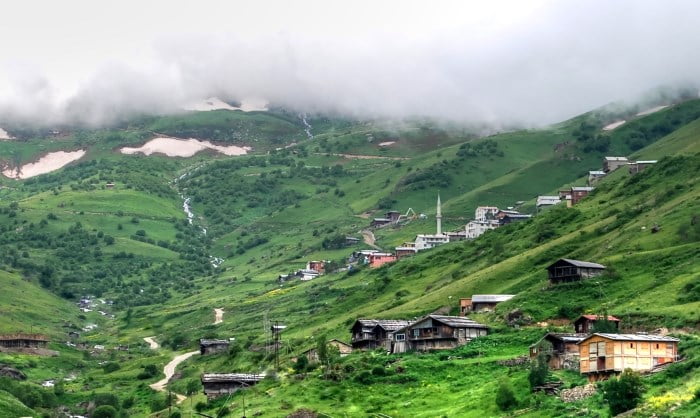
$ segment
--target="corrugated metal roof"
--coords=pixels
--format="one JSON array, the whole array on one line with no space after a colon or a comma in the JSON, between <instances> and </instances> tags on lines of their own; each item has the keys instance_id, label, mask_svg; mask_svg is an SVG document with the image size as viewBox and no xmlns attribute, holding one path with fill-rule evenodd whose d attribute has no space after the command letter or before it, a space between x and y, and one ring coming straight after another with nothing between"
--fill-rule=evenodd
<instances>
[{"instance_id":1,"label":"corrugated metal roof","mask_svg":"<svg viewBox=\"0 0 700 418\"><path fill-rule=\"evenodd\" d=\"M377 320L377 325L387 331L394 331L404 327L411 324L411 321L405 320Z\"/></svg>"},{"instance_id":2,"label":"corrugated metal roof","mask_svg":"<svg viewBox=\"0 0 700 418\"><path fill-rule=\"evenodd\" d=\"M473 328L488 328L488 326L478 323L465 317L454 316L432 315L427 316L432 319L443 323L449 326L459 328L464 328L468 327Z\"/></svg>"},{"instance_id":3,"label":"corrugated metal roof","mask_svg":"<svg viewBox=\"0 0 700 418\"><path fill-rule=\"evenodd\" d=\"M201 376L202 383L227 382L256 382L260 381L264 379L265 375L259 374L230 373L208 373Z\"/></svg>"},{"instance_id":4,"label":"corrugated metal roof","mask_svg":"<svg viewBox=\"0 0 700 418\"><path fill-rule=\"evenodd\" d=\"M472 295L472 302L482 303L487 302L485 303L492 302L503 302L511 299L516 295L508 294L482 294L480 295Z\"/></svg>"},{"instance_id":5,"label":"corrugated metal roof","mask_svg":"<svg viewBox=\"0 0 700 418\"><path fill-rule=\"evenodd\" d=\"M649 334L624 334L602 333L594 333L585 338L582 342L594 336L598 336L618 341L637 341L660 342L679 342L680 340L676 338L663 336L659 335Z\"/></svg>"},{"instance_id":6,"label":"corrugated metal roof","mask_svg":"<svg viewBox=\"0 0 700 418\"><path fill-rule=\"evenodd\" d=\"M582 186L575 186L570 189L573 191L592 191L595 189L594 187Z\"/></svg>"},{"instance_id":7,"label":"corrugated metal roof","mask_svg":"<svg viewBox=\"0 0 700 418\"><path fill-rule=\"evenodd\" d=\"M625 157L617 157L607 156L606 155L605 160L610 161L627 161L627 158Z\"/></svg>"},{"instance_id":8,"label":"corrugated metal roof","mask_svg":"<svg viewBox=\"0 0 700 418\"><path fill-rule=\"evenodd\" d=\"M578 267L593 268L597 268L604 269L607 268L603 265L596 263L584 261L563 258L559 260L561 260L571 264Z\"/></svg>"},{"instance_id":9,"label":"corrugated metal roof","mask_svg":"<svg viewBox=\"0 0 700 418\"><path fill-rule=\"evenodd\" d=\"M200 345L220 345L224 344L228 345L229 341L221 339L200 339Z\"/></svg>"}]
</instances>

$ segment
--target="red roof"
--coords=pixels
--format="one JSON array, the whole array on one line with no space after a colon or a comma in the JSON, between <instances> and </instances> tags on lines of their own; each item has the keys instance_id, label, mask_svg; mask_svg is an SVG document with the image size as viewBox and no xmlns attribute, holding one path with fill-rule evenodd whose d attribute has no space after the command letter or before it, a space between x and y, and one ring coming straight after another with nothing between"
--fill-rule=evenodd
<instances>
[{"instance_id":1,"label":"red roof","mask_svg":"<svg viewBox=\"0 0 700 418\"><path fill-rule=\"evenodd\" d=\"M590 320L597 320L601 318L602 317L597 315L585 314L587 315L583 315L580 317ZM620 319L610 315L608 315L607 320L610 321L616 322L620 322Z\"/></svg>"}]
</instances>

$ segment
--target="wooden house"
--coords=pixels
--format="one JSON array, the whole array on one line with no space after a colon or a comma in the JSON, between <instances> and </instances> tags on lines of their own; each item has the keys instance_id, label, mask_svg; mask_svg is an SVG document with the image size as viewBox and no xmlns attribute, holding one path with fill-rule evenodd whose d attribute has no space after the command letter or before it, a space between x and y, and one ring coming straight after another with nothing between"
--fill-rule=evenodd
<instances>
[{"instance_id":1,"label":"wooden house","mask_svg":"<svg viewBox=\"0 0 700 418\"><path fill-rule=\"evenodd\" d=\"M21 348L45 348L49 341L48 337L42 334L15 333L13 334L6 334L0 335L0 347L12 349Z\"/></svg>"},{"instance_id":2,"label":"wooden house","mask_svg":"<svg viewBox=\"0 0 700 418\"><path fill-rule=\"evenodd\" d=\"M417 251L414 245L412 246L401 246L395 247L395 253L397 260L398 260L405 257L414 255Z\"/></svg>"},{"instance_id":3,"label":"wooden house","mask_svg":"<svg viewBox=\"0 0 700 418\"><path fill-rule=\"evenodd\" d=\"M228 351L229 347L229 341L220 339L200 339L200 355L214 354Z\"/></svg>"},{"instance_id":4,"label":"wooden house","mask_svg":"<svg viewBox=\"0 0 700 418\"><path fill-rule=\"evenodd\" d=\"M595 170L593 171L589 171L588 176L588 186L593 186L599 182L602 178L606 176L606 175L605 171L599 170Z\"/></svg>"},{"instance_id":5,"label":"wooden house","mask_svg":"<svg viewBox=\"0 0 700 418\"><path fill-rule=\"evenodd\" d=\"M551 284L556 284L564 282L569 282L578 281L598 276L604 272L605 266L595 263L570 259L560 259L548 267L547 266L549 280Z\"/></svg>"},{"instance_id":6,"label":"wooden house","mask_svg":"<svg viewBox=\"0 0 700 418\"><path fill-rule=\"evenodd\" d=\"M401 216L400 212L393 210L392 211L388 211L386 214L386 218L390 220L391 223L397 223L399 220Z\"/></svg>"},{"instance_id":7,"label":"wooden house","mask_svg":"<svg viewBox=\"0 0 700 418\"><path fill-rule=\"evenodd\" d=\"M339 340L335 339L328 340L327 346L332 346L337 348L339 352L341 357L344 357L351 353L353 349L352 346ZM309 362L318 362L319 360L317 347L314 347L303 352L302 355L306 356Z\"/></svg>"},{"instance_id":8,"label":"wooden house","mask_svg":"<svg viewBox=\"0 0 700 418\"><path fill-rule=\"evenodd\" d=\"M394 339L399 342L402 334L404 334L407 348L419 351L424 351L442 349L450 349L467 343L473 339L488 334L488 326L476 322L465 317L436 315L430 314L394 332Z\"/></svg>"},{"instance_id":9,"label":"wooden house","mask_svg":"<svg viewBox=\"0 0 700 418\"><path fill-rule=\"evenodd\" d=\"M460 298L460 316L465 317L469 311L470 312L472 309L472 302L471 298Z\"/></svg>"},{"instance_id":10,"label":"wooden house","mask_svg":"<svg viewBox=\"0 0 700 418\"><path fill-rule=\"evenodd\" d=\"M471 299L471 311L493 311L498 303L507 301L513 298L516 295L504 294L484 294L480 295L473 295Z\"/></svg>"},{"instance_id":11,"label":"wooden house","mask_svg":"<svg viewBox=\"0 0 700 418\"><path fill-rule=\"evenodd\" d=\"M606 380L609 376L621 373L624 369L630 369L641 372L649 372L659 366L677 361L678 357L678 339L659 335L639 334L623 334L593 333L578 343L580 354L580 373L588 376L589 381Z\"/></svg>"},{"instance_id":12,"label":"wooden house","mask_svg":"<svg viewBox=\"0 0 700 418\"><path fill-rule=\"evenodd\" d=\"M391 342L393 339L393 335L389 336L390 333L409 324L409 321L403 320L386 320L364 319L357 319L351 329L351 344L353 349L360 350L369 350L382 347L388 350L391 348Z\"/></svg>"},{"instance_id":13,"label":"wooden house","mask_svg":"<svg viewBox=\"0 0 700 418\"><path fill-rule=\"evenodd\" d=\"M584 198L591 192L596 188L588 186L580 187L576 187L576 186L571 188L571 199L570 201L572 206L575 205Z\"/></svg>"},{"instance_id":14,"label":"wooden house","mask_svg":"<svg viewBox=\"0 0 700 418\"><path fill-rule=\"evenodd\" d=\"M595 328L595 323L603 318L602 316L594 315L586 314L588 315L583 315L574 321L574 328L577 333L584 333L586 334L594 332ZM620 319L613 316L608 315L607 320L614 324L617 330L619 327Z\"/></svg>"},{"instance_id":15,"label":"wooden house","mask_svg":"<svg viewBox=\"0 0 700 418\"><path fill-rule=\"evenodd\" d=\"M230 373L206 373L201 375L201 381L204 393L208 399L213 399L223 395L231 394L242 388L254 385L264 379L264 375L256 374Z\"/></svg>"},{"instance_id":16,"label":"wooden house","mask_svg":"<svg viewBox=\"0 0 700 418\"><path fill-rule=\"evenodd\" d=\"M538 355L542 354L546 355L550 369L567 369L578 370L579 366L579 348L578 343L585 338L588 334L556 333L549 332L536 343L530 346L530 358L535 359Z\"/></svg>"}]
</instances>

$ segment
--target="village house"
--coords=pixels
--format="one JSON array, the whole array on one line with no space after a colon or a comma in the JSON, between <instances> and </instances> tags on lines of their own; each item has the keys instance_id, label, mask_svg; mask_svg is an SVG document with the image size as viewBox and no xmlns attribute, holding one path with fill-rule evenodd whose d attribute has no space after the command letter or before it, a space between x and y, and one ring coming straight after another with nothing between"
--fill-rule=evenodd
<instances>
[{"instance_id":1,"label":"village house","mask_svg":"<svg viewBox=\"0 0 700 418\"><path fill-rule=\"evenodd\" d=\"M586 197L591 192L596 188L587 186L581 187L575 186L571 188L571 194L570 206L576 205L579 201Z\"/></svg>"},{"instance_id":2,"label":"village house","mask_svg":"<svg viewBox=\"0 0 700 418\"><path fill-rule=\"evenodd\" d=\"M489 220L485 221L470 221L466 226L466 239L474 239L484 234L486 231L493 230L499 227L499 223L498 220Z\"/></svg>"},{"instance_id":3,"label":"village house","mask_svg":"<svg viewBox=\"0 0 700 418\"><path fill-rule=\"evenodd\" d=\"M629 173L633 175L638 173L644 170L650 166L657 163L657 161L655 160L648 160L644 161L640 161L632 162L628 163Z\"/></svg>"},{"instance_id":4,"label":"village house","mask_svg":"<svg viewBox=\"0 0 700 418\"><path fill-rule=\"evenodd\" d=\"M553 333L549 332L536 343L530 346L530 358L535 359L538 355L543 354L547 356L548 365L550 369L567 369L578 370L580 361L578 344L588 335L579 333Z\"/></svg>"},{"instance_id":5,"label":"village house","mask_svg":"<svg viewBox=\"0 0 700 418\"><path fill-rule=\"evenodd\" d=\"M488 326L476 322L465 317L436 315L430 314L404 327L394 331L394 339L395 343L393 352L402 352L408 349L422 351L448 349L463 345L475 338L488 335Z\"/></svg>"},{"instance_id":6,"label":"village house","mask_svg":"<svg viewBox=\"0 0 700 418\"><path fill-rule=\"evenodd\" d=\"M390 224L394 224L398 222L401 215L400 212L392 210L387 212L384 217L378 218L374 218L369 226L376 228L382 227Z\"/></svg>"},{"instance_id":7,"label":"village house","mask_svg":"<svg viewBox=\"0 0 700 418\"><path fill-rule=\"evenodd\" d=\"M413 255L417 252L414 242L408 242L401 246L395 247L395 254L398 260L405 257Z\"/></svg>"},{"instance_id":8,"label":"village house","mask_svg":"<svg viewBox=\"0 0 700 418\"><path fill-rule=\"evenodd\" d=\"M474 295L470 298L460 298L460 315L465 316L467 312L474 311L474 312L485 311L493 311L498 303L504 302L513 298L516 295L504 294L483 294L479 295Z\"/></svg>"},{"instance_id":9,"label":"village house","mask_svg":"<svg viewBox=\"0 0 700 418\"><path fill-rule=\"evenodd\" d=\"M369 264L370 268L377 268L383 266L384 264L391 263L397 261L397 256L393 254L389 253L384 253L379 252L368 255Z\"/></svg>"},{"instance_id":10,"label":"village house","mask_svg":"<svg viewBox=\"0 0 700 418\"><path fill-rule=\"evenodd\" d=\"M381 347L386 348L391 348L391 343L389 333L405 326L411 322L404 320L385 320L363 319L356 320L351 329L351 344L353 349L358 350L369 350Z\"/></svg>"},{"instance_id":11,"label":"village house","mask_svg":"<svg viewBox=\"0 0 700 418\"><path fill-rule=\"evenodd\" d=\"M234 393L240 389L254 385L263 380L265 376L258 374L228 373L206 373L201 375L201 382L203 387L203 391L209 400L214 399L220 396Z\"/></svg>"},{"instance_id":12,"label":"village house","mask_svg":"<svg viewBox=\"0 0 700 418\"><path fill-rule=\"evenodd\" d=\"M495 219L495 216L499 211L498 207L492 206L480 206L476 208L474 220L479 221L486 221Z\"/></svg>"},{"instance_id":13,"label":"village house","mask_svg":"<svg viewBox=\"0 0 700 418\"><path fill-rule=\"evenodd\" d=\"M115 185L115 184L111 182L107 182L109 183L106 183L105 187L108 189L113 189Z\"/></svg>"},{"instance_id":14,"label":"village house","mask_svg":"<svg viewBox=\"0 0 700 418\"><path fill-rule=\"evenodd\" d=\"M308 261L306 265L306 269L309 270L314 270L318 272L320 274L324 274L325 272L325 266L326 262L324 261Z\"/></svg>"},{"instance_id":15,"label":"village house","mask_svg":"<svg viewBox=\"0 0 700 418\"><path fill-rule=\"evenodd\" d=\"M587 334L595 331L595 325L597 321L601 320L602 316L586 314L581 316L574 321L574 328L577 333L583 333ZM616 329L620 329L619 328L620 319L613 316L608 315L607 320L612 323L613 323Z\"/></svg>"},{"instance_id":16,"label":"village house","mask_svg":"<svg viewBox=\"0 0 700 418\"><path fill-rule=\"evenodd\" d=\"M335 339L332 339L327 342L327 345L337 348L341 357L344 357L351 353L353 349L352 346L339 340ZM306 356L309 362L311 363L320 361L319 360L317 347L314 347L305 351L300 355Z\"/></svg>"},{"instance_id":17,"label":"village house","mask_svg":"<svg viewBox=\"0 0 700 418\"><path fill-rule=\"evenodd\" d=\"M559 259L559 260L547 267L549 280L551 284L556 284L564 282L570 282L583 280L601 275L605 271L605 266L595 263L569 259Z\"/></svg>"},{"instance_id":18,"label":"village house","mask_svg":"<svg viewBox=\"0 0 700 418\"><path fill-rule=\"evenodd\" d=\"M510 214L506 214L499 218L499 225L502 226L515 222L524 221L529 220L532 216L533 215L516 213L517 214L508 213Z\"/></svg>"},{"instance_id":19,"label":"village house","mask_svg":"<svg viewBox=\"0 0 700 418\"><path fill-rule=\"evenodd\" d=\"M41 334L15 333L13 334L6 334L0 335L0 348L15 349L29 348L33 349L46 347L49 341L48 336Z\"/></svg>"},{"instance_id":20,"label":"village house","mask_svg":"<svg viewBox=\"0 0 700 418\"><path fill-rule=\"evenodd\" d=\"M665 336L644 334L623 334L593 333L578 343L580 354L580 373L588 376L590 382L606 379L612 375L618 374L627 368L640 372L649 372L659 366L677 361L678 357L678 345L679 339Z\"/></svg>"},{"instance_id":21,"label":"village house","mask_svg":"<svg viewBox=\"0 0 700 418\"><path fill-rule=\"evenodd\" d=\"M348 236L345 237L345 242L346 246L351 246L359 244L361 241L361 239L356 237Z\"/></svg>"},{"instance_id":22,"label":"village house","mask_svg":"<svg viewBox=\"0 0 700 418\"><path fill-rule=\"evenodd\" d=\"M606 156L603 161L603 170L605 173L609 173L619 168L628 164L628 160L626 157L622 157Z\"/></svg>"},{"instance_id":23,"label":"village house","mask_svg":"<svg viewBox=\"0 0 700 418\"><path fill-rule=\"evenodd\" d=\"M603 171L598 170L594 171L589 171L588 175L588 179L587 182L588 186L593 186L599 182L602 178L606 176L606 173Z\"/></svg>"},{"instance_id":24,"label":"village house","mask_svg":"<svg viewBox=\"0 0 700 418\"><path fill-rule=\"evenodd\" d=\"M454 242L466 240L466 230L462 231L447 232L446 234L448 237L448 242Z\"/></svg>"},{"instance_id":25,"label":"village house","mask_svg":"<svg viewBox=\"0 0 700 418\"><path fill-rule=\"evenodd\" d=\"M560 203L561 203L561 197L559 196L538 196L536 202L536 207L538 210L542 208L556 205Z\"/></svg>"},{"instance_id":26,"label":"village house","mask_svg":"<svg viewBox=\"0 0 700 418\"><path fill-rule=\"evenodd\" d=\"M363 250L355 251L350 255L348 259L348 263L352 263L367 264L369 263L369 255L380 252L380 251L372 249L373 250Z\"/></svg>"},{"instance_id":27,"label":"village house","mask_svg":"<svg viewBox=\"0 0 700 418\"><path fill-rule=\"evenodd\" d=\"M214 354L223 352L227 352L229 348L229 341L220 339L200 339L200 355Z\"/></svg>"},{"instance_id":28,"label":"village house","mask_svg":"<svg viewBox=\"0 0 700 418\"><path fill-rule=\"evenodd\" d=\"M300 276L300 280L305 281L313 280L313 279L317 278L320 274L318 271L310 269L302 269L297 272L297 276Z\"/></svg>"}]
</instances>

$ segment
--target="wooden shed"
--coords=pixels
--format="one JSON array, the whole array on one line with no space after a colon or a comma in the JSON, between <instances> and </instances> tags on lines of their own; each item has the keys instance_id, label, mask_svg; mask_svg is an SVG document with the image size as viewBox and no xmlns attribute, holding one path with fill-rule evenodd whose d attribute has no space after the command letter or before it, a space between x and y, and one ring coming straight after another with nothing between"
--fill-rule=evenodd
<instances>
[{"instance_id":1,"label":"wooden shed","mask_svg":"<svg viewBox=\"0 0 700 418\"><path fill-rule=\"evenodd\" d=\"M574 328L577 333L584 333L586 334L591 333L595 330L595 326L596 322L601 321L603 317L596 315L586 314L581 316L574 321ZM617 329L619 328L620 319L610 315L608 315L606 320L614 324Z\"/></svg>"},{"instance_id":2,"label":"wooden shed","mask_svg":"<svg viewBox=\"0 0 700 418\"><path fill-rule=\"evenodd\" d=\"M513 298L516 295L506 294L482 294L480 295L473 295L471 299L471 309L474 311L493 311L498 303L507 301Z\"/></svg>"},{"instance_id":3,"label":"wooden shed","mask_svg":"<svg viewBox=\"0 0 700 418\"><path fill-rule=\"evenodd\" d=\"M42 348L46 347L49 341L48 336L41 334L16 333L12 334L6 334L0 335L0 347L7 348Z\"/></svg>"},{"instance_id":4,"label":"wooden shed","mask_svg":"<svg viewBox=\"0 0 700 418\"><path fill-rule=\"evenodd\" d=\"M210 354L214 354L228 351L229 347L229 341L221 339L200 339L200 354L203 355Z\"/></svg>"},{"instance_id":5,"label":"wooden shed","mask_svg":"<svg viewBox=\"0 0 700 418\"><path fill-rule=\"evenodd\" d=\"M562 258L547 267L549 280L551 284L556 284L564 282L569 282L578 281L598 276L602 274L606 267L600 264L584 261Z\"/></svg>"},{"instance_id":6,"label":"wooden shed","mask_svg":"<svg viewBox=\"0 0 700 418\"><path fill-rule=\"evenodd\" d=\"M265 375L257 374L229 373L206 373L201 375L201 381L204 393L208 399L213 399L223 395L234 393L243 388L254 385L264 379Z\"/></svg>"},{"instance_id":7,"label":"wooden shed","mask_svg":"<svg viewBox=\"0 0 700 418\"><path fill-rule=\"evenodd\" d=\"M605 379L612 375L621 373L625 369L630 369L641 372L649 372L659 366L677 361L678 357L678 339L660 335L638 334L624 334L594 333L579 342L580 360L580 372L588 377L590 382Z\"/></svg>"},{"instance_id":8,"label":"wooden shed","mask_svg":"<svg viewBox=\"0 0 700 418\"><path fill-rule=\"evenodd\" d=\"M568 333L553 333L549 332L536 343L530 346L530 358L535 359L538 355L542 354L546 355L550 369L566 369L579 370L579 348L578 343L585 338L588 334Z\"/></svg>"}]
</instances>

